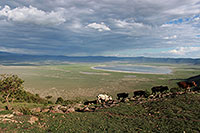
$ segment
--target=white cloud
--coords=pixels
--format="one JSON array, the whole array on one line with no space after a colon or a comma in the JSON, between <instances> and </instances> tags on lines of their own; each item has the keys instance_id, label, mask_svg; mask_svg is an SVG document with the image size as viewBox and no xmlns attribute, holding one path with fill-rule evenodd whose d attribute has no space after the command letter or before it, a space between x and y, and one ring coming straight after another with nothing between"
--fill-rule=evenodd
<instances>
[{"instance_id":1,"label":"white cloud","mask_svg":"<svg viewBox=\"0 0 200 133\"><path fill-rule=\"evenodd\" d=\"M86 27L95 29L101 32L102 31L110 31L111 29L107 26L103 23L105 22L101 22L100 24L96 23L92 23L87 25Z\"/></svg>"},{"instance_id":2,"label":"white cloud","mask_svg":"<svg viewBox=\"0 0 200 133\"><path fill-rule=\"evenodd\" d=\"M169 36L162 38L167 40L170 39L176 39L177 37L177 35L172 35L174 36Z\"/></svg>"},{"instance_id":3,"label":"white cloud","mask_svg":"<svg viewBox=\"0 0 200 133\"><path fill-rule=\"evenodd\" d=\"M174 27L174 24L163 24L159 27L162 28L169 28Z\"/></svg>"},{"instance_id":4,"label":"white cloud","mask_svg":"<svg viewBox=\"0 0 200 133\"><path fill-rule=\"evenodd\" d=\"M188 54L192 52L196 52L200 51L200 47L178 47L178 48L165 52L166 53L167 53L175 55L184 55Z\"/></svg>"},{"instance_id":5,"label":"white cloud","mask_svg":"<svg viewBox=\"0 0 200 133\"><path fill-rule=\"evenodd\" d=\"M85 27L80 20L76 19L78 20L72 20L74 21L70 20L73 22L69 22L65 23L64 27L62 28L68 30L69 30L77 34L79 34L84 33L85 35Z\"/></svg>"},{"instance_id":6,"label":"white cloud","mask_svg":"<svg viewBox=\"0 0 200 133\"><path fill-rule=\"evenodd\" d=\"M62 11L58 11L56 12L52 11L50 12L46 12L42 10L38 10L37 8L31 6L27 7L17 7L13 9L6 5L3 9L0 10L0 15L1 17L5 17L10 21L26 23L30 23L40 25L58 25L65 22L66 21L62 14Z\"/></svg>"},{"instance_id":7,"label":"white cloud","mask_svg":"<svg viewBox=\"0 0 200 133\"><path fill-rule=\"evenodd\" d=\"M200 17L196 17L195 19L194 17L194 21L199 21L200 19Z\"/></svg>"},{"instance_id":8,"label":"white cloud","mask_svg":"<svg viewBox=\"0 0 200 133\"><path fill-rule=\"evenodd\" d=\"M0 52L4 52L13 53L26 54L34 54L37 53L31 50L24 49L20 48L12 48L0 47Z\"/></svg>"},{"instance_id":9,"label":"white cloud","mask_svg":"<svg viewBox=\"0 0 200 133\"><path fill-rule=\"evenodd\" d=\"M166 11L167 14L180 15L186 15L199 14L200 12L200 8L199 10L200 6L200 5L196 5L195 3L192 3L188 5L184 5L170 10Z\"/></svg>"},{"instance_id":10,"label":"white cloud","mask_svg":"<svg viewBox=\"0 0 200 133\"><path fill-rule=\"evenodd\" d=\"M132 19L129 23L127 20L117 20L115 19L114 21L116 26L120 27L121 28L126 28L139 27L143 27L146 26L142 23L138 23L133 20Z\"/></svg>"}]
</instances>

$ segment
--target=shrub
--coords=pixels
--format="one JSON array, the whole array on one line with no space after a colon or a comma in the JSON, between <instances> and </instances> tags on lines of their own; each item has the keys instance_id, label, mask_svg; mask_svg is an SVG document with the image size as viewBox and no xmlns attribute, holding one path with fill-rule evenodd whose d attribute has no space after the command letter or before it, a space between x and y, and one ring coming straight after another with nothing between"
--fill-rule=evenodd
<instances>
[{"instance_id":1,"label":"shrub","mask_svg":"<svg viewBox=\"0 0 200 133\"><path fill-rule=\"evenodd\" d=\"M8 104L9 104L10 100L13 101L14 99L14 95L15 95L18 93L16 92L23 89L23 85L24 81L16 75L5 74L1 74L3 75L0 75L0 91L3 95L3 96ZM10 98L12 99L9 99Z\"/></svg>"},{"instance_id":2,"label":"shrub","mask_svg":"<svg viewBox=\"0 0 200 133\"><path fill-rule=\"evenodd\" d=\"M25 115L32 115L32 113L29 108L25 107L21 107L19 111L23 113Z\"/></svg>"},{"instance_id":3,"label":"shrub","mask_svg":"<svg viewBox=\"0 0 200 133\"><path fill-rule=\"evenodd\" d=\"M53 104L53 102L52 101L48 101L47 104Z\"/></svg>"},{"instance_id":4,"label":"shrub","mask_svg":"<svg viewBox=\"0 0 200 133\"><path fill-rule=\"evenodd\" d=\"M7 102L8 105L10 101L11 102L20 102L37 103L46 103L48 102L44 99L40 98L41 97L37 94L35 95L24 90L24 89L23 85L24 81L16 75L7 74L3 74L1 75L0 76L0 93L2 97L0 99L1 102Z\"/></svg>"},{"instance_id":5,"label":"shrub","mask_svg":"<svg viewBox=\"0 0 200 133\"><path fill-rule=\"evenodd\" d=\"M146 98L150 96L151 94L151 92L147 90L145 90L145 94L144 97Z\"/></svg>"},{"instance_id":6,"label":"shrub","mask_svg":"<svg viewBox=\"0 0 200 133\"><path fill-rule=\"evenodd\" d=\"M55 103L56 104L63 104L64 102L63 98L62 97L58 97Z\"/></svg>"}]
</instances>

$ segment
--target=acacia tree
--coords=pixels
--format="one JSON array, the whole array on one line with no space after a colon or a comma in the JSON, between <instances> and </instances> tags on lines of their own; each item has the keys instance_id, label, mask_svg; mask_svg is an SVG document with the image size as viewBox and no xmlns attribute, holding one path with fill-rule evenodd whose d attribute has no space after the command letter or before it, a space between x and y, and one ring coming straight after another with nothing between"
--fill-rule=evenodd
<instances>
[{"instance_id":1,"label":"acacia tree","mask_svg":"<svg viewBox=\"0 0 200 133\"><path fill-rule=\"evenodd\" d=\"M9 107L9 98L10 96L15 94L18 90L23 89L23 85L24 81L16 75L8 74L4 74L0 75L0 91L3 95L4 96L6 101ZM12 99L14 98L13 96Z\"/></svg>"}]
</instances>

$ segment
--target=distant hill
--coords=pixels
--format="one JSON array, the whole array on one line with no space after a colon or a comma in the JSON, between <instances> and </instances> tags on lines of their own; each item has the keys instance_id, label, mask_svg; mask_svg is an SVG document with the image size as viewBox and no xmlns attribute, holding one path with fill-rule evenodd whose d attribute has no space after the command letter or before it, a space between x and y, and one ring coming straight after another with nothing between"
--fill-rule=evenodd
<instances>
[{"instance_id":1,"label":"distant hill","mask_svg":"<svg viewBox=\"0 0 200 133\"><path fill-rule=\"evenodd\" d=\"M36 55L20 54L8 53L4 52L0 52L0 63L13 63L24 62L29 61L27 62L49 61L54 61L61 62L65 61L72 62L102 62L121 61L125 61L137 63L175 63L179 64L184 63L194 64L196 65L200 64L200 59L184 58L158 58L140 57L120 57L102 56L70 56L44 55Z\"/></svg>"}]
</instances>

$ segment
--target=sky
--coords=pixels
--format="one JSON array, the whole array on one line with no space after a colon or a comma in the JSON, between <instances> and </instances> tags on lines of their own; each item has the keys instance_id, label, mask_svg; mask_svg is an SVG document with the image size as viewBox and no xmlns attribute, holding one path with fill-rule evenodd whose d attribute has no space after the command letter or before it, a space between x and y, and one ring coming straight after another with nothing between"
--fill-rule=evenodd
<instances>
[{"instance_id":1,"label":"sky","mask_svg":"<svg viewBox=\"0 0 200 133\"><path fill-rule=\"evenodd\" d=\"M200 0L0 0L0 52L19 53L25 54L46 55L86 56L111 56L130 57L143 56L147 57L196 58L200 58Z\"/></svg>"}]
</instances>

